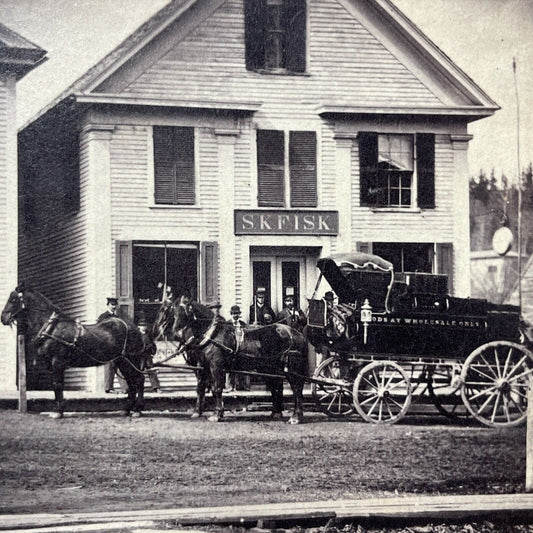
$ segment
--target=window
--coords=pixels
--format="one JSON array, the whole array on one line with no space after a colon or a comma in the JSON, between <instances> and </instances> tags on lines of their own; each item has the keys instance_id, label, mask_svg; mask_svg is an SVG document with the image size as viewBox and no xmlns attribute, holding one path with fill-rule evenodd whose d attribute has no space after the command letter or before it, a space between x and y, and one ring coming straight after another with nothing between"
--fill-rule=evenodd
<instances>
[{"instance_id":1,"label":"window","mask_svg":"<svg viewBox=\"0 0 533 533\"><path fill-rule=\"evenodd\" d=\"M246 69L251 70L305 72L306 60L306 0L245 0L245 31L246 53Z\"/></svg>"},{"instance_id":2,"label":"window","mask_svg":"<svg viewBox=\"0 0 533 533\"><path fill-rule=\"evenodd\" d=\"M155 182L154 191L154 199L156 204L184 205L195 205L194 128L186 127L153 126L154 165Z\"/></svg>"},{"instance_id":3,"label":"window","mask_svg":"<svg viewBox=\"0 0 533 533\"><path fill-rule=\"evenodd\" d=\"M276 130L257 130L258 197L258 206L263 207L317 207L316 145L316 132L310 131L295 131L287 132Z\"/></svg>"},{"instance_id":4,"label":"window","mask_svg":"<svg viewBox=\"0 0 533 533\"><path fill-rule=\"evenodd\" d=\"M418 207L423 208L435 208L435 158L434 153L435 149L434 134L380 134L362 131L359 135L360 184L361 206L404 208Z\"/></svg>"},{"instance_id":5,"label":"window","mask_svg":"<svg viewBox=\"0 0 533 533\"><path fill-rule=\"evenodd\" d=\"M433 243L397 243L375 242L372 244L373 253L392 263L394 267L394 272L421 272L432 273L434 260L434 247Z\"/></svg>"}]
</instances>

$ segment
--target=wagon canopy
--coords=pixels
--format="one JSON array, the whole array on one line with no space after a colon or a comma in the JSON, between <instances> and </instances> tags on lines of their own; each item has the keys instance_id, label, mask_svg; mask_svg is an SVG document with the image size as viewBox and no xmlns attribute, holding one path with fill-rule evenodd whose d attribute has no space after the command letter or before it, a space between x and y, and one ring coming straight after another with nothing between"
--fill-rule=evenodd
<instances>
[{"instance_id":1,"label":"wagon canopy","mask_svg":"<svg viewBox=\"0 0 533 533\"><path fill-rule=\"evenodd\" d=\"M320 258L317 263L317 267L328 282L339 298L340 302L355 302L358 295L358 289L351 274L362 271L380 273L389 273L387 277L390 281L393 270L393 265L389 262L376 255L359 252L355 252L350 254L334 254L328 257ZM389 280L385 284L385 289L389 284Z\"/></svg>"}]
</instances>

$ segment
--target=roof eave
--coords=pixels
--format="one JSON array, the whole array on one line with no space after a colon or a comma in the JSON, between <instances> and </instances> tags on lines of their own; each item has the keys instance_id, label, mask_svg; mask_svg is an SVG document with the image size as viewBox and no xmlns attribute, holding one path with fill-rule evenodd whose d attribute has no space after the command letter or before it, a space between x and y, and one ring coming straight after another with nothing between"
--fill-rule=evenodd
<instances>
[{"instance_id":1,"label":"roof eave","mask_svg":"<svg viewBox=\"0 0 533 533\"><path fill-rule=\"evenodd\" d=\"M25 76L25 75L48 59L46 56L47 52L41 49L4 49L0 54L0 72L14 75L18 81Z\"/></svg>"}]
</instances>

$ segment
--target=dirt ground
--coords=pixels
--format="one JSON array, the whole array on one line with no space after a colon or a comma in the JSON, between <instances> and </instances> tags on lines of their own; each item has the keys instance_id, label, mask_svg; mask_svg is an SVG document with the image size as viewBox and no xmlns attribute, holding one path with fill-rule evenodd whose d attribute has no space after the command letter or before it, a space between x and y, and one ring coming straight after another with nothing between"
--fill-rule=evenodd
<instances>
[{"instance_id":1,"label":"dirt ground","mask_svg":"<svg viewBox=\"0 0 533 533\"><path fill-rule=\"evenodd\" d=\"M351 498L404 494L512 493L524 491L525 465L525 428L492 429L475 425L462 427L447 423L444 418L408 417L394 426L376 426L357 421L333 421L320 414L309 414L304 425L292 426L280 421L271 421L266 413L229 413L225 422L216 424L204 419L192 420L183 412L151 412L139 419L123 418L117 413L74 414L59 421L36 413L25 414L0 410L0 513L119 510L243 504Z\"/></svg>"}]
</instances>

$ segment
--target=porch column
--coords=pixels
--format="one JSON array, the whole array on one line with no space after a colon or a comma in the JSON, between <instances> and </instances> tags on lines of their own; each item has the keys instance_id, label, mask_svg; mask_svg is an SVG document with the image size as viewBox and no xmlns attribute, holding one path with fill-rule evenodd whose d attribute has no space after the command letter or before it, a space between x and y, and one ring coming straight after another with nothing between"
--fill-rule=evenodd
<instances>
[{"instance_id":1,"label":"porch column","mask_svg":"<svg viewBox=\"0 0 533 533\"><path fill-rule=\"evenodd\" d=\"M81 142L84 152L86 193L87 231L87 320L91 322L95 321L99 314L105 310L106 297L115 295L112 258L113 253L111 231L111 182L110 159L110 143L114 126L106 125L89 124L82 129L81 136ZM93 386L93 390L103 390L104 366L95 367Z\"/></svg>"},{"instance_id":2,"label":"porch column","mask_svg":"<svg viewBox=\"0 0 533 533\"><path fill-rule=\"evenodd\" d=\"M218 161L219 183L219 258L220 292L221 314L229 318L230 307L235 303L236 290L235 256L236 254L234 228L235 186L235 144L239 131L232 129L215 129L218 140Z\"/></svg>"},{"instance_id":3,"label":"porch column","mask_svg":"<svg viewBox=\"0 0 533 533\"><path fill-rule=\"evenodd\" d=\"M336 251L341 252L348 252L353 251L351 219L352 194L351 155L355 135L344 133L338 133L335 135L336 145L336 187L337 199L336 203L339 214L339 233L336 242Z\"/></svg>"},{"instance_id":4,"label":"porch column","mask_svg":"<svg viewBox=\"0 0 533 533\"><path fill-rule=\"evenodd\" d=\"M467 156L468 142L474 137L469 134L452 134L451 139L454 157L454 269L454 294L459 297L470 297L470 241L469 208L469 189L468 182L469 176Z\"/></svg>"}]
</instances>

